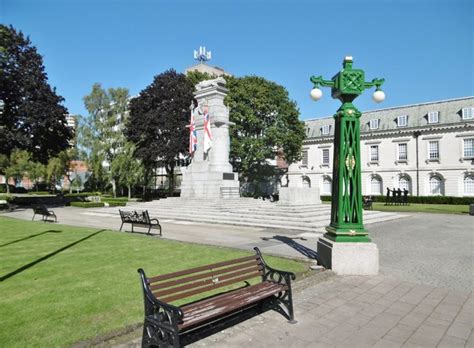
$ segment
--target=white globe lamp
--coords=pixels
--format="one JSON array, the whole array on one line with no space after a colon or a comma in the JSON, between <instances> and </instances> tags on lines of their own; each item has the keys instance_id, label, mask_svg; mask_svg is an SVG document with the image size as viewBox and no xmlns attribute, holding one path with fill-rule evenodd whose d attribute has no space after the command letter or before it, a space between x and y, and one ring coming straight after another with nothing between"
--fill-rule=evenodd
<instances>
[{"instance_id":1,"label":"white globe lamp","mask_svg":"<svg viewBox=\"0 0 474 348\"><path fill-rule=\"evenodd\" d=\"M372 98L374 102L379 103L383 102L385 99L385 93L381 90L376 90L373 94Z\"/></svg>"},{"instance_id":2,"label":"white globe lamp","mask_svg":"<svg viewBox=\"0 0 474 348\"><path fill-rule=\"evenodd\" d=\"M318 101L322 96L323 95L322 91L318 88L315 88L311 90L310 94L311 98L315 101Z\"/></svg>"}]
</instances>

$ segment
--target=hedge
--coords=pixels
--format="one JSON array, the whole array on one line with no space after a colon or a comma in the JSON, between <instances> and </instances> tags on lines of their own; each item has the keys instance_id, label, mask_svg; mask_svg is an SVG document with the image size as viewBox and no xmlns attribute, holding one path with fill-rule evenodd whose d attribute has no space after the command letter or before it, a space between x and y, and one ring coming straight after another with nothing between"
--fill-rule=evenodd
<instances>
[{"instance_id":1,"label":"hedge","mask_svg":"<svg viewBox=\"0 0 474 348\"><path fill-rule=\"evenodd\" d=\"M51 193L47 191L31 191L27 193L29 194L27 195L51 195Z\"/></svg>"},{"instance_id":2,"label":"hedge","mask_svg":"<svg viewBox=\"0 0 474 348\"><path fill-rule=\"evenodd\" d=\"M107 203L109 207L113 207L126 206L126 202L106 202L106 205Z\"/></svg>"},{"instance_id":3,"label":"hedge","mask_svg":"<svg viewBox=\"0 0 474 348\"><path fill-rule=\"evenodd\" d=\"M90 196L101 196L101 193L99 192L82 192L78 193L64 194L64 197L69 198L74 198L79 197L84 198Z\"/></svg>"},{"instance_id":4,"label":"hedge","mask_svg":"<svg viewBox=\"0 0 474 348\"><path fill-rule=\"evenodd\" d=\"M465 205L474 204L474 197L465 197L443 196L408 196L408 203L431 204L442 204L461 205ZM381 202L385 203L386 199L386 196L372 196L375 202ZM321 196L321 200L325 202L331 202L332 196L323 195L325 196Z\"/></svg>"},{"instance_id":5,"label":"hedge","mask_svg":"<svg viewBox=\"0 0 474 348\"><path fill-rule=\"evenodd\" d=\"M102 196L101 200L102 202L113 203L124 203L128 202L128 198L126 197L119 197L115 198L109 197L104 197Z\"/></svg>"},{"instance_id":6,"label":"hedge","mask_svg":"<svg viewBox=\"0 0 474 348\"><path fill-rule=\"evenodd\" d=\"M84 208L91 208L100 207L104 207L105 204L102 202L98 203L92 202L71 202L70 205L72 206Z\"/></svg>"},{"instance_id":7,"label":"hedge","mask_svg":"<svg viewBox=\"0 0 474 348\"><path fill-rule=\"evenodd\" d=\"M0 195L0 200L4 200L8 202L12 200L12 196L8 195Z\"/></svg>"}]
</instances>

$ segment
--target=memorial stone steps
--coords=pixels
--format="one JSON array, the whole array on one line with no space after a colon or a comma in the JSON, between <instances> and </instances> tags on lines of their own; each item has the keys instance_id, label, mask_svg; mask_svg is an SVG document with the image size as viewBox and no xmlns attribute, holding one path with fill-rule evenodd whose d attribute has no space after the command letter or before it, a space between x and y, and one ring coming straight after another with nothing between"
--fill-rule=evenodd
<instances>
[{"instance_id":1,"label":"memorial stone steps","mask_svg":"<svg viewBox=\"0 0 474 348\"><path fill-rule=\"evenodd\" d=\"M174 220L236 225L301 231L308 232L321 232L330 221L330 204L325 204L298 206L287 206L276 203L249 198L210 200L185 199L177 198L169 198L156 201L139 203L140 202L130 202L122 209L129 210L137 209L149 211L150 216L155 216L162 220ZM400 218L400 214L372 211L364 211L364 224L385 221ZM118 216L118 207L112 208L102 208L94 209L95 214Z\"/></svg>"}]
</instances>

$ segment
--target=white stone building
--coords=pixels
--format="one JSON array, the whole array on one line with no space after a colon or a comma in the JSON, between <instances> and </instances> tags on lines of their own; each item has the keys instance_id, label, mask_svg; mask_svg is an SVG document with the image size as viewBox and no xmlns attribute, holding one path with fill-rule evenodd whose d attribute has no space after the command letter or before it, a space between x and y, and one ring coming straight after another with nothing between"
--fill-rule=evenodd
<instances>
[{"instance_id":1,"label":"white stone building","mask_svg":"<svg viewBox=\"0 0 474 348\"><path fill-rule=\"evenodd\" d=\"M361 117L361 139L362 189L363 195L384 195L387 188L407 188L413 196L439 195L454 196L474 196L474 97L461 98L376 110L363 113ZM322 195L329 195L331 191L333 159L334 118L329 117L305 121L307 136L303 145L303 160L291 165L288 172L289 186L318 186Z\"/></svg>"}]
</instances>

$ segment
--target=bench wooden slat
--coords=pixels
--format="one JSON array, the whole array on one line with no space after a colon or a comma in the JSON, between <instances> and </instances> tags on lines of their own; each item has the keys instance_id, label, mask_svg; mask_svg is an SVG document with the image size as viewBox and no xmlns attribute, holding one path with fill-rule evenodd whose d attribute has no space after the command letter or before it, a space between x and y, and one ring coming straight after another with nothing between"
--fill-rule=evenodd
<instances>
[{"instance_id":1,"label":"bench wooden slat","mask_svg":"<svg viewBox=\"0 0 474 348\"><path fill-rule=\"evenodd\" d=\"M180 293L186 290L195 289L200 288L206 285L212 284L216 284L222 281L233 279L239 276L252 275L256 272L260 275L262 274L262 268L254 264L250 267L236 271L231 273L221 274L216 274L208 273L208 279L187 283L183 285L165 289L160 291L153 292L156 298L160 298L167 295Z\"/></svg>"},{"instance_id":2,"label":"bench wooden slat","mask_svg":"<svg viewBox=\"0 0 474 348\"><path fill-rule=\"evenodd\" d=\"M237 259L226 261L194 268L162 275L148 278L148 282L149 284L174 278L203 271L217 268L240 263L254 259L258 259L258 255L254 255L250 256Z\"/></svg>"},{"instance_id":3,"label":"bench wooden slat","mask_svg":"<svg viewBox=\"0 0 474 348\"><path fill-rule=\"evenodd\" d=\"M206 322L215 317L217 317L233 311L240 308L244 308L253 304L263 299L271 296L282 291L282 285L275 283L260 283L260 284L237 290L231 293L218 296L209 301L196 303L196 304L183 307L184 316L183 323L179 325L180 329L184 329L202 322Z\"/></svg>"},{"instance_id":4,"label":"bench wooden slat","mask_svg":"<svg viewBox=\"0 0 474 348\"><path fill-rule=\"evenodd\" d=\"M256 273L246 275L241 277L222 282L220 282L204 287L194 290L189 291L174 295L163 298L161 300L168 303L171 302L188 297L199 294L216 289L226 286L234 284L237 282L247 280L251 278L260 276L260 272L254 272Z\"/></svg>"},{"instance_id":5,"label":"bench wooden slat","mask_svg":"<svg viewBox=\"0 0 474 348\"><path fill-rule=\"evenodd\" d=\"M217 271L211 272L207 272L192 276L177 279L159 283L154 283L150 286L150 290L154 291L158 289L162 290L173 286L182 285L182 284L210 277L214 274L214 276L227 273L238 270L254 266L261 266L256 260L253 260L234 266L223 268Z\"/></svg>"}]
</instances>

